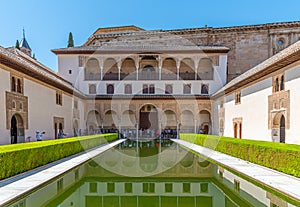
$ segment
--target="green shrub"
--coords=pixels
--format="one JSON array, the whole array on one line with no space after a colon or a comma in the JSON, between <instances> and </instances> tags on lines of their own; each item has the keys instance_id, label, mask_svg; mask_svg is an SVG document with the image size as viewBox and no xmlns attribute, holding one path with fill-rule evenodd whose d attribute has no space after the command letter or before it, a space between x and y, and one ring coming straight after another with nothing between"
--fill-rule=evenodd
<instances>
[{"instance_id":1,"label":"green shrub","mask_svg":"<svg viewBox=\"0 0 300 207\"><path fill-rule=\"evenodd\" d=\"M277 143L272 142L251 140L239 139L209 135L181 134L180 137L183 140L191 142L220 152L226 154L257 164L280 171L284 173L292 175L300 178L300 145L291 144Z\"/></svg>"},{"instance_id":2,"label":"green shrub","mask_svg":"<svg viewBox=\"0 0 300 207\"><path fill-rule=\"evenodd\" d=\"M75 154L83 151L117 139L118 135L116 134L105 134L103 135L98 135L79 137L61 139L45 141L37 142L33 142L17 144L0 146L0 179L8 178L15 175L35 168L49 163Z\"/></svg>"}]
</instances>

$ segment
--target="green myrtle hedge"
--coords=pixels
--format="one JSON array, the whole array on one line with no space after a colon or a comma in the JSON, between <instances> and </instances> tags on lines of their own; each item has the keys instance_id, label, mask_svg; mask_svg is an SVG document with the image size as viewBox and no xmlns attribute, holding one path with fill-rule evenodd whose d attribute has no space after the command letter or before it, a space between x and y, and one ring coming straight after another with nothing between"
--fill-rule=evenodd
<instances>
[{"instance_id":1,"label":"green myrtle hedge","mask_svg":"<svg viewBox=\"0 0 300 207\"><path fill-rule=\"evenodd\" d=\"M0 180L6 178L10 177L15 175L35 168L61 159L100 145L105 143L110 142L118 138L118 134L105 134L101 135L97 135L78 137L61 139L45 141L24 143L19 144L7 145L0 146Z\"/></svg>"},{"instance_id":2,"label":"green myrtle hedge","mask_svg":"<svg viewBox=\"0 0 300 207\"><path fill-rule=\"evenodd\" d=\"M192 134L180 134L180 139L200 145L220 152L226 154L260 165L288 174L298 177L300 177L300 145L291 144L277 143L272 142L251 140L239 139L225 137L221 137L212 135Z\"/></svg>"}]
</instances>

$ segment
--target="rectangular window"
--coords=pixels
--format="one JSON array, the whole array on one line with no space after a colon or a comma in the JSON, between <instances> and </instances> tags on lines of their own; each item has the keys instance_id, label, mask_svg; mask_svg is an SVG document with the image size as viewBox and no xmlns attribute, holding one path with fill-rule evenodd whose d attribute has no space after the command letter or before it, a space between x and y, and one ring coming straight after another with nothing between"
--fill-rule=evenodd
<instances>
[{"instance_id":1,"label":"rectangular window","mask_svg":"<svg viewBox=\"0 0 300 207\"><path fill-rule=\"evenodd\" d=\"M142 90L143 94L148 94L149 93L148 86L149 85L143 85L143 92Z\"/></svg>"},{"instance_id":2,"label":"rectangular window","mask_svg":"<svg viewBox=\"0 0 300 207\"><path fill-rule=\"evenodd\" d=\"M92 193L97 193L97 183L89 183L89 192Z\"/></svg>"},{"instance_id":3,"label":"rectangular window","mask_svg":"<svg viewBox=\"0 0 300 207\"><path fill-rule=\"evenodd\" d=\"M155 94L155 89L154 84L150 84L149 89L149 94Z\"/></svg>"},{"instance_id":4,"label":"rectangular window","mask_svg":"<svg viewBox=\"0 0 300 207\"><path fill-rule=\"evenodd\" d=\"M59 192L63 190L63 178L62 178L58 180L57 183L57 192Z\"/></svg>"},{"instance_id":5,"label":"rectangular window","mask_svg":"<svg viewBox=\"0 0 300 207\"><path fill-rule=\"evenodd\" d=\"M110 193L114 193L115 191L115 183L107 183L107 192Z\"/></svg>"},{"instance_id":6,"label":"rectangular window","mask_svg":"<svg viewBox=\"0 0 300 207\"><path fill-rule=\"evenodd\" d=\"M190 183L183 183L183 193L190 193L191 192L191 188Z\"/></svg>"},{"instance_id":7,"label":"rectangular window","mask_svg":"<svg viewBox=\"0 0 300 207\"><path fill-rule=\"evenodd\" d=\"M143 183L143 192L146 193L155 193L155 183Z\"/></svg>"},{"instance_id":8,"label":"rectangular window","mask_svg":"<svg viewBox=\"0 0 300 207\"><path fill-rule=\"evenodd\" d=\"M149 84L144 84L143 87L142 93L145 94L155 94L155 85L153 84L147 85Z\"/></svg>"},{"instance_id":9,"label":"rectangular window","mask_svg":"<svg viewBox=\"0 0 300 207\"><path fill-rule=\"evenodd\" d=\"M72 74L72 70L69 70L69 74Z\"/></svg>"},{"instance_id":10,"label":"rectangular window","mask_svg":"<svg viewBox=\"0 0 300 207\"><path fill-rule=\"evenodd\" d=\"M172 193L173 191L173 184L171 183L165 183L165 192L168 193Z\"/></svg>"},{"instance_id":11,"label":"rectangular window","mask_svg":"<svg viewBox=\"0 0 300 207\"><path fill-rule=\"evenodd\" d=\"M241 102L241 92L239 91L235 93L235 104L240 104Z\"/></svg>"},{"instance_id":12,"label":"rectangular window","mask_svg":"<svg viewBox=\"0 0 300 207\"><path fill-rule=\"evenodd\" d=\"M125 189L125 193L132 193L133 189L132 191L132 183L125 183L125 187L124 185Z\"/></svg>"},{"instance_id":13,"label":"rectangular window","mask_svg":"<svg viewBox=\"0 0 300 207\"><path fill-rule=\"evenodd\" d=\"M23 94L23 78L15 76L12 76L11 74L11 90L12 92L16 92L22 94Z\"/></svg>"},{"instance_id":14,"label":"rectangular window","mask_svg":"<svg viewBox=\"0 0 300 207\"><path fill-rule=\"evenodd\" d=\"M207 193L208 191L208 183L201 183L200 186L200 192L203 193Z\"/></svg>"},{"instance_id":15,"label":"rectangular window","mask_svg":"<svg viewBox=\"0 0 300 207\"><path fill-rule=\"evenodd\" d=\"M239 181L234 179L234 190L237 192L241 191L240 190L240 182Z\"/></svg>"}]
</instances>

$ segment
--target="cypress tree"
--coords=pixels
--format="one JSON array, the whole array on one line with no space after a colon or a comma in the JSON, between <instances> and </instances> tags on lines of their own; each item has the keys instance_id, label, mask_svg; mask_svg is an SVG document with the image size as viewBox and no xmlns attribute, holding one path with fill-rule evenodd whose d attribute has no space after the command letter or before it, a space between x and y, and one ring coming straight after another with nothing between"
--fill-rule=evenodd
<instances>
[{"instance_id":1,"label":"cypress tree","mask_svg":"<svg viewBox=\"0 0 300 207\"><path fill-rule=\"evenodd\" d=\"M70 32L69 35L68 43L68 47L74 47L74 42L72 32Z\"/></svg>"},{"instance_id":2,"label":"cypress tree","mask_svg":"<svg viewBox=\"0 0 300 207\"><path fill-rule=\"evenodd\" d=\"M36 60L35 53L33 53L33 59Z\"/></svg>"},{"instance_id":3,"label":"cypress tree","mask_svg":"<svg viewBox=\"0 0 300 207\"><path fill-rule=\"evenodd\" d=\"M15 47L18 49L20 49L19 41L17 39Z\"/></svg>"}]
</instances>

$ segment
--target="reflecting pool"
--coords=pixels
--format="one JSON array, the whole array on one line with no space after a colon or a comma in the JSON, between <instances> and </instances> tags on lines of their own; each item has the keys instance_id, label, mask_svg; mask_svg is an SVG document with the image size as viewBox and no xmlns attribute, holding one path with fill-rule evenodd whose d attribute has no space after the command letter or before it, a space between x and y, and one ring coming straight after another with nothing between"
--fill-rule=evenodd
<instances>
[{"instance_id":1,"label":"reflecting pool","mask_svg":"<svg viewBox=\"0 0 300 207\"><path fill-rule=\"evenodd\" d=\"M121 144L114 148L107 151L99 156L94 158L52 182L40 188L9 205L13 207L38 207L42 206L53 207L163 207L227 207L268 206L273 207L294 206L279 195L276 195L249 182L222 168L211 163L204 159L185 150L170 140L126 140Z\"/></svg>"}]
</instances>

